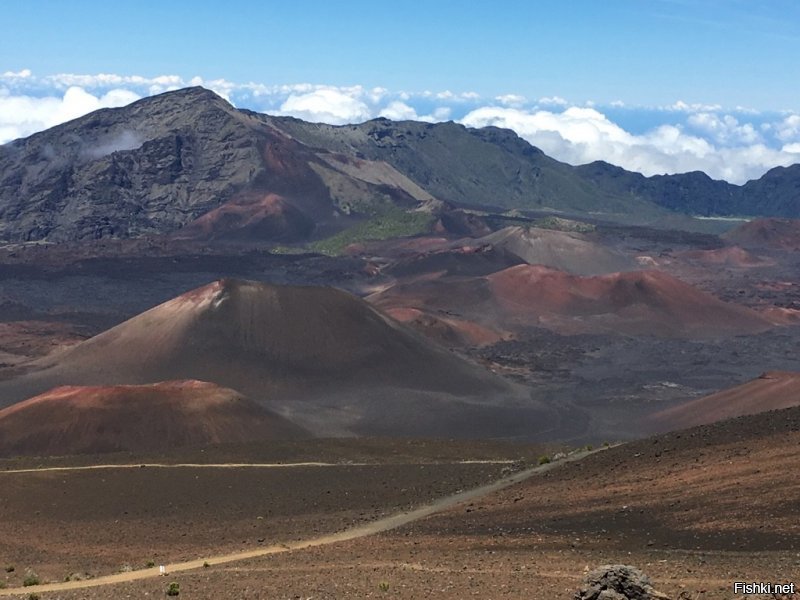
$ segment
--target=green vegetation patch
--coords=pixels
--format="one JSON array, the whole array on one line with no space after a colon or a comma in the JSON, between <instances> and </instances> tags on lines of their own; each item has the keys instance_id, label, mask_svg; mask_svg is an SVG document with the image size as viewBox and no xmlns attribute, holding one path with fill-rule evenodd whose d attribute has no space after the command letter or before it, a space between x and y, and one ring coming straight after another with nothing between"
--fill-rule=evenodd
<instances>
[{"instance_id":1,"label":"green vegetation patch","mask_svg":"<svg viewBox=\"0 0 800 600\"><path fill-rule=\"evenodd\" d=\"M423 212L407 212L397 208L391 208L328 238L311 243L308 247L311 251L332 256L340 255L347 246L356 243L417 235L429 231L435 218L432 214Z\"/></svg>"},{"instance_id":2,"label":"green vegetation patch","mask_svg":"<svg viewBox=\"0 0 800 600\"><path fill-rule=\"evenodd\" d=\"M549 216L535 221L534 226L539 228L570 232L585 233L594 231L597 227L592 224L553 216Z\"/></svg>"}]
</instances>

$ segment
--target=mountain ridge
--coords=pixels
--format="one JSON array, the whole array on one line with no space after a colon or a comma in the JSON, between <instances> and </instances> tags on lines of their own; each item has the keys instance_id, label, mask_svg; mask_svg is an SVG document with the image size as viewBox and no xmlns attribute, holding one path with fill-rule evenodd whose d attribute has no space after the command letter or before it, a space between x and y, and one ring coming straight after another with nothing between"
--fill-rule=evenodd
<instances>
[{"instance_id":1,"label":"mountain ridge","mask_svg":"<svg viewBox=\"0 0 800 600\"><path fill-rule=\"evenodd\" d=\"M354 125L334 126L236 109L209 89L193 87L148 97L121 108L102 109L36 134L0 146L0 239L9 242L44 241L52 242L175 234L212 211L221 209L219 232L205 224L186 231L203 239L231 238L243 240L295 242L324 237L391 207L411 210L425 203L444 211L448 205L496 210L516 209L584 214L597 218L659 224L677 213L800 217L800 165L773 169L759 179L737 186L696 173L647 177L601 162L574 167L551 158L510 130L493 127L474 129L452 122L434 123L377 119Z\"/></svg>"}]
</instances>

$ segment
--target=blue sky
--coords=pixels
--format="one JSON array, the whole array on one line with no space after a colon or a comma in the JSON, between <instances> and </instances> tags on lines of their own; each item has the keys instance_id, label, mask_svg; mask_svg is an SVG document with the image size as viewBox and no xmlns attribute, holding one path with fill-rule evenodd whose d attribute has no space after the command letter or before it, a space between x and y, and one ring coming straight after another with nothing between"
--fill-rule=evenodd
<instances>
[{"instance_id":1,"label":"blue sky","mask_svg":"<svg viewBox=\"0 0 800 600\"><path fill-rule=\"evenodd\" d=\"M473 126L492 124L508 126L563 161L579 162L600 157L648 173L701 169L715 176L742 182L774 165L800 161L800 124L791 119L800 111L800 3L793 0L553 0L494 2L431 0L427 2L327 1L130 2L0 1L0 143L50 125L88 109L117 105L148 94L198 82L217 91L238 106L338 123L379 116L458 120Z\"/></svg>"}]
</instances>

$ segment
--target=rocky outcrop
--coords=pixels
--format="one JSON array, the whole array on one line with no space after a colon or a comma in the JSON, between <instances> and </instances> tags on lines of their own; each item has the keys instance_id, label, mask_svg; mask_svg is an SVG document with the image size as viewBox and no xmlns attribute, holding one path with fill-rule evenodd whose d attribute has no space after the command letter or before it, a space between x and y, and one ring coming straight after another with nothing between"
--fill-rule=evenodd
<instances>
[{"instance_id":1,"label":"rocky outcrop","mask_svg":"<svg viewBox=\"0 0 800 600\"><path fill-rule=\"evenodd\" d=\"M200 88L189 88L146 98L122 108L101 110L35 135L0 146L0 242L48 241L55 242L108 238L129 238L152 234L173 234L192 224L182 237L291 242L309 238L319 226L325 232L335 231L373 213L376 205L416 206L421 200L430 201L432 197L388 165L362 161L356 169L349 160L335 159L326 150L313 149L271 126L261 115L236 109L211 91Z\"/></svg>"},{"instance_id":2,"label":"rocky outcrop","mask_svg":"<svg viewBox=\"0 0 800 600\"><path fill-rule=\"evenodd\" d=\"M669 600L667 596L653 589L649 578L638 569L628 565L604 565L588 573L581 588L574 594L574 600Z\"/></svg>"},{"instance_id":3,"label":"rocky outcrop","mask_svg":"<svg viewBox=\"0 0 800 600\"><path fill-rule=\"evenodd\" d=\"M11 241L60 241L112 237L134 237L144 234L172 231L218 206L246 185L263 168L256 136L242 123L246 118L215 94L201 88L191 88L180 92L148 98L121 109L100 110L85 117L0 147L0 239Z\"/></svg>"}]
</instances>

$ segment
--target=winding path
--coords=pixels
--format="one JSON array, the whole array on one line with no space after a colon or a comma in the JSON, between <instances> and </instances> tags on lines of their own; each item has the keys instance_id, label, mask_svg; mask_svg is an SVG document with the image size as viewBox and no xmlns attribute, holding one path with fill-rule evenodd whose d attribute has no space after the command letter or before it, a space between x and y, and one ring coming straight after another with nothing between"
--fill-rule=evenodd
<instances>
[{"instance_id":1,"label":"winding path","mask_svg":"<svg viewBox=\"0 0 800 600\"><path fill-rule=\"evenodd\" d=\"M106 464L82 466L48 467L0 470L0 475L5 474L37 473L46 472L66 472L92 470L132 469L147 468L169 469L174 468L190 468L194 469L211 468L247 468L268 469L306 467L342 467L365 466L379 466L379 463L356 462L341 462L337 463L319 462L295 462L293 463L147 463L125 464ZM512 464L517 461L509 460L465 460L461 461L434 461L424 464Z\"/></svg>"},{"instance_id":2,"label":"winding path","mask_svg":"<svg viewBox=\"0 0 800 600\"><path fill-rule=\"evenodd\" d=\"M206 564L212 566L313 547L321 546L364 537L398 528L464 502L475 500L528 479L536 475L602 450L583 451L560 460L521 471L488 484L441 498L431 503L412 510L402 512L335 533L305 540L272 545L254 550L213 556L165 565L168 574L203 568ZM0 597L27 594L31 592L54 592L102 586L135 581L160 576L159 567L103 576L87 580L45 584L36 586L0 589ZM283 464L274 464L170 465L147 465L162 467L220 467L225 468L257 466L271 468L298 466L335 466L335 463L295 463ZM62 470L80 470L106 468L141 468L141 465L97 465L82 467L60 467L12 471L5 472L28 472Z\"/></svg>"}]
</instances>

